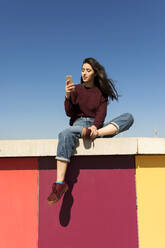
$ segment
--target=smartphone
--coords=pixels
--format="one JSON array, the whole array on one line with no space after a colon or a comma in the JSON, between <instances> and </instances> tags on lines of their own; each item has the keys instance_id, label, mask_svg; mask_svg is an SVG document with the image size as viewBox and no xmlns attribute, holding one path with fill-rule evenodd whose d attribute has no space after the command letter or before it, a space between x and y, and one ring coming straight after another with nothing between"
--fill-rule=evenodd
<instances>
[{"instance_id":1,"label":"smartphone","mask_svg":"<svg viewBox=\"0 0 165 248\"><path fill-rule=\"evenodd\" d=\"M66 80L69 80L68 86L70 84L72 84L72 75L66 75Z\"/></svg>"}]
</instances>

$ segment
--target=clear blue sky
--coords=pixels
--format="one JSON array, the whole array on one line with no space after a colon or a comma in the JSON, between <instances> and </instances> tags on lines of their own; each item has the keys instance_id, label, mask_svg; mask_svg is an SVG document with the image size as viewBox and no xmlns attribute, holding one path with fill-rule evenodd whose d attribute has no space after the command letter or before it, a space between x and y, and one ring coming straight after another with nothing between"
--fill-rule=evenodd
<instances>
[{"instance_id":1,"label":"clear blue sky","mask_svg":"<svg viewBox=\"0 0 165 248\"><path fill-rule=\"evenodd\" d=\"M116 80L116 86L121 96L118 102L113 102L109 105L106 121L125 112L130 112L134 115L135 121L134 126L128 131L123 133L123 137L154 137L154 128L158 129L158 137L165 137L165 19L165 0L159 0L120 0L84 1L72 0L68 1L42 0L0 0L0 7L0 111L1 115L0 128L0 139L24 139L57 138L58 133L68 125L69 118L65 116L63 101L64 97L65 75L71 73L75 84L80 82L81 65L84 57L94 57L104 66L109 77Z\"/></svg>"}]
</instances>

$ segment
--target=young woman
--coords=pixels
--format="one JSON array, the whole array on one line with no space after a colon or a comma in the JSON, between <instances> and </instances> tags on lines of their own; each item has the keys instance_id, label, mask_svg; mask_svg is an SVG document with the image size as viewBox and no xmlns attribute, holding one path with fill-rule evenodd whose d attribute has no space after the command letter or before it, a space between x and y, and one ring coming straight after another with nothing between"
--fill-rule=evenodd
<instances>
[{"instance_id":1,"label":"young woman","mask_svg":"<svg viewBox=\"0 0 165 248\"><path fill-rule=\"evenodd\" d=\"M112 80L107 77L104 67L97 61L93 58L86 58L83 62L82 66L81 77L81 84L74 85L74 83L67 80L65 90L66 94L65 99L65 109L66 113L70 118L70 126L59 134L59 137L56 160L57 158L57 181L53 184L51 193L48 198L48 204L52 204L58 202L64 193L68 190L68 186L65 182L65 177L67 166L69 162L75 147L79 138L86 138L93 139L104 136L108 137L112 137L119 133L129 129L133 123L133 119L132 114L126 113L114 119L104 126L104 120L106 116L108 100L109 97L112 100L118 100L118 94L115 88Z\"/></svg>"}]
</instances>

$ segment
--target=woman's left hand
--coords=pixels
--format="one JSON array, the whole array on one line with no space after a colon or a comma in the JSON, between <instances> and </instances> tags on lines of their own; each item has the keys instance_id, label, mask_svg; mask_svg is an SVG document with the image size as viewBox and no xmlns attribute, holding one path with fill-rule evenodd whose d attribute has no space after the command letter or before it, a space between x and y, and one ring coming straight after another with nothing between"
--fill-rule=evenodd
<instances>
[{"instance_id":1,"label":"woman's left hand","mask_svg":"<svg viewBox=\"0 0 165 248\"><path fill-rule=\"evenodd\" d=\"M95 139L98 135L97 131L97 127L94 125L90 126L92 127L88 127L91 131L90 137L91 139Z\"/></svg>"}]
</instances>

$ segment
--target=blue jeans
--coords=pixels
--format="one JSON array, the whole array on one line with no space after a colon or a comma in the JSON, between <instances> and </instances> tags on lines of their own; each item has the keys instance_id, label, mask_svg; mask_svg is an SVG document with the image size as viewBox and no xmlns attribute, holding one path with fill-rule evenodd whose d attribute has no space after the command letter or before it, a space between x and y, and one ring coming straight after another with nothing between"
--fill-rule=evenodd
<instances>
[{"instance_id":1,"label":"blue jeans","mask_svg":"<svg viewBox=\"0 0 165 248\"><path fill-rule=\"evenodd\" d=\"M79 138L81 138L82 128L85 127L89 127L93 125L94 119L95 118L85 117L80 117L74 122L73 126L71 126L59 133L58 140L57 154L56 159L59 160L63 161L70 162L70 157L71 157ZM104 136L105 137L112 137L120 133L129 129L132 125L134 121L133 116L129 113L125 113L105 124L102 126L105 126L111 123L117 127L118 131L116 134Z\"/></svg>"}]
</instances>

